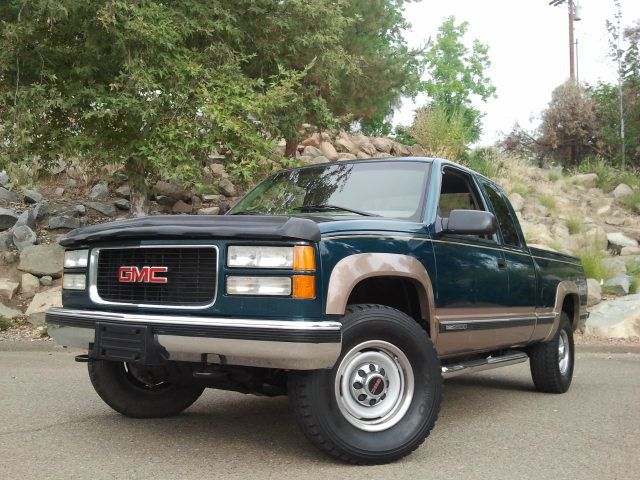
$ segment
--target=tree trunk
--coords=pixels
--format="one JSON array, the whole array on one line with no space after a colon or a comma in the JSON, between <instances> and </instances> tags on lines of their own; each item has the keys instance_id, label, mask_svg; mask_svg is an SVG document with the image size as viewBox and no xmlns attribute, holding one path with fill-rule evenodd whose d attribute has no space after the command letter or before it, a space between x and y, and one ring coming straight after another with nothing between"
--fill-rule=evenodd
<instances>
[{"instance_id":1,"label":"tree trunk","mask_svg":"<svg viewBox=\"0 0 640 480\"><path fill-rule=\"evenodd\" d=\"M130 212L135 217L143 217L148 215L148 195L149 191L145 182L146 178L145 171L145 164L139 160L129 156L126 166L127 173L129 178L130 194Z\"/></svg>"},{"instance_id":2,"label":"tree trunk","mask_svg":"<svg viewBox=\"0 0 640 480\"><path fill-rule=\"evenodd\" d=\"M298 144L298 139L296 138L287 138L286 140L285 153L285 157L289 158L293 158L296 156Z\"/></svg>"},{"instance_id":3,"label":"tree trunk","mask_svg":"<svg viewBox=\"0 0 640 480\"><path fill-rule=\"evenodd\" d=\"M130 184L130 210L131 214L135 217L143 217L148 215L148 207L147 196L146 192L140 191L135 187L133 181Z\"/></svg>"}]
</instances>

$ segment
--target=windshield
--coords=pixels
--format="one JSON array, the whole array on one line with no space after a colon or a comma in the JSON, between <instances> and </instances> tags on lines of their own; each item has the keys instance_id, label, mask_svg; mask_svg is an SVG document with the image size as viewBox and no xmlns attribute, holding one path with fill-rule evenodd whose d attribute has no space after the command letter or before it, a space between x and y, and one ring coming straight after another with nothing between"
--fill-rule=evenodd
<instances>
[{"instance_id":1,"label":"windshield","mask_svg":"<svg viewBox=\"0 0 640 480\"><path fill-rule=\"evenodd\" d=\"M399 161L342 163L310 167L280 172L259 184L232 209L228 214L294 215L302 213L306 215L356 215L377 216L418 221L421 216L421 207L430 164L425 162Z\"/></svg>"}]
</instances>

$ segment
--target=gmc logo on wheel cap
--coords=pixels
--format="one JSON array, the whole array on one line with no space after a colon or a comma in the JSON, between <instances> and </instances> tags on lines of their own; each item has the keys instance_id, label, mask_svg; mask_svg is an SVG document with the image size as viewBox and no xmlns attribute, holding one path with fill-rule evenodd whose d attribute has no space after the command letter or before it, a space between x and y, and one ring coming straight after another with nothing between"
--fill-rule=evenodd
<instances>
[{"instance_id":1,"label":"gmc logo on wheel cap","mask_svg":"<svg viewBox=\"0 0 640 480\"><path fill-rule=\"evenodd\" d=\"M159 274L168 272L168 267L160 266L144 266L140 267L134 266L123 266L118 268L118 281L121 283L151 283L164 284L168 283L168 278L157 275Z\"/></svg>"}]
</instances>

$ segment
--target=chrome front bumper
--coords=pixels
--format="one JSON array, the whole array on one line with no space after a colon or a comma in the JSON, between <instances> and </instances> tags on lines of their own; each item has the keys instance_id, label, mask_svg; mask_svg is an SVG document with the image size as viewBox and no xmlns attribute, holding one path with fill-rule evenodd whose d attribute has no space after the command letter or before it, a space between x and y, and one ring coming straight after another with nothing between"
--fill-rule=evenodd
<instances>
[{"instance_id":1,"label":"chrome front bumper","mask_svg":"<svg viewBox=\"0 0 640 480\"><path fill-rule=\"evenodd\" d=\"M332 368L341 353L341 323L332 321L286 321L149 314L138 314L54 308L47 311L46 318L49 335L61 346L90 349L95 340L95 328L97 322L121 325L141 325L149 328L153 336L153 342L165 360L216 363L235 365L302 370Z\"/></svg>"}]
</instances>

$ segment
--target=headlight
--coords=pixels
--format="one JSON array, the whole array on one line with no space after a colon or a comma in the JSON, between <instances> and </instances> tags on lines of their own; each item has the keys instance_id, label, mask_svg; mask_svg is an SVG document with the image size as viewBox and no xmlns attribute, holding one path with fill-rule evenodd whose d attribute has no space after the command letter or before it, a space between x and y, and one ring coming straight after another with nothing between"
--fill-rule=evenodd
<instances>
[{"instance_id":1,"label":"headlight","mask_svg":"<svg viewBox=\"0 0 640 480\"><path fill-rule=\"evenodd\" d=\"M230 295L264 295L287 296L291 295L292 285L290 277L256 277L234 276L228 276L226 280L226 293Z\"/></svg>"},{"instance_id":2,"label":"headlight","mask_svg":"<svg viewBox=\"0 0 640 480\"><path fill-rule=\"evenodd\" d=\"M231 267L252 268L272 268L302 270L315 270L315 256L313 247L309 246L300 245L291 247L261 246L229 246L227 256L227 266Z\"/></svg>"},{"instance_id":3,"label":"headlight","mask_svg":"<svg viewBox=\"0 0 640 480\"><path fill-rule=\"evenodd\" d=\"M64 268L86 268L88 264L88 256L89 250L71 250L65 251L64 258Z\"/></svg>"},{"instance_id":4,"label":"headlight","mask_svg":"<svg viewBox=\"0 0 640 480\"><path fill-rule=\"evenodd\" d=\"M63 274L63 288L71 290L84 290L86 286L86 278L85 274Z\"/></svg>"}]
</instances>

